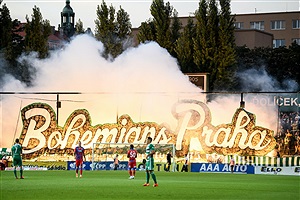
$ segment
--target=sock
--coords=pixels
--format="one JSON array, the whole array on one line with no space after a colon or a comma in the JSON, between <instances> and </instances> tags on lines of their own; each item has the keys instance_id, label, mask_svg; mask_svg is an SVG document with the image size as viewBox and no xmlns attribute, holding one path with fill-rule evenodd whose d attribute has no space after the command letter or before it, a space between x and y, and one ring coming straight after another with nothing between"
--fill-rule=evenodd
<instances>
[{"instance_id":1,"label":"sock","mask_svg":"<svg viewBox=\"0 0 300 200\"><path fill-rule=\"evenodd\" d=\"M80 171L80 175L82 175L82 171L83 171L81 167Z\"/></svg>"},{"instance_id":2,"label":"sock","mask_svg":"<svg viewBox=\"0 0 300 200\"><path fill-rule=\"evenodd\" d=\"M14 169L14 174L16 178L17 176L17 171L15 167Z\"/></svg>"},{"instance_id":3,"label":"sock","mask_svg":"<svg viewBox=\"0 0 300 200\"><path fill-rule=\"evenodd\" d=\"M78 168L76 168L76 174L78 174Z\"/></svg>"},{"instance_id":4,"label":"sock","mask_svg":"<svg viewBox=\"0 0 300 200\"><path fill-rule=\"evenodd\" d=\"M132 173L133 175L134 177L135 175L135 171L134 169Z\"/></svg>"},{"instance_id":5,"label":"sock","mask_svg":"<svg viewBox=\"0 0 300 200\"><path fill-rule=\"evenodd\" d=\"M129 175L132 176L132 173L130 169L127 171L129 171Z\"/></svg>"},{"instance_id":6,"label":"sock","mask_svg":"<svg viewBox=\"0 0 300 200\"><path fill-rule=\"evenodd\" d=\"M151 172L152 179L154 180L154 183L157 183L156 177L154 173L155 172Z\"/></svg>"},{"instance_id":7,"label":"sock","mask_svg":"<svg viewBox=\"0 0 300 200\"><path fill-rule=\"evenodd\" d=\"M146 183L149 183L150 176L149 172L146 172Z\"/></svg>"},{"instance_id":8,"label":"sock","mask_svg":"<svg viewBox=\"0 0 300 200\"><path fill-rule=\"evenodd\" d=\"M20 176L23 177L23 169L21 167L20 172Z\"/></svg>"}]
</instances>

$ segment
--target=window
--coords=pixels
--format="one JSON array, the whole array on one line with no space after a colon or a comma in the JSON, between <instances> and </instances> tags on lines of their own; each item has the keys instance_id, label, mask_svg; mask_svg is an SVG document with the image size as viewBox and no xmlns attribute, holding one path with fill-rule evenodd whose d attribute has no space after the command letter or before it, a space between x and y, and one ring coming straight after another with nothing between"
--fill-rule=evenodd
<instances>
[{"instance_id":1,"label":"window","mask_svg":"<svg viewBox=\"0 0 300 200\"><path fill-rule=\"evenodd\" d=\"M63 23L66 23L66 16L63 16Z\"/></svg>"},{"instance_id":2,"label":"window","mask_svg":"<svg viewBox=\"0 0 300 200\"><path fill-rule=\"evenodd\" d=\"M285 29L285 21L283 20L278 20L276 21L271 21L271 30L280 30Z\"/></svg>"},{"instance_id":3,"label":"window","mask_svg":"<svg viewBox=\"0 0 300 200\"><path fill-rule=\"evenodd\" d=\"M292 42L294 42L299 45L300 45L300 38L294 38L293 37Z\"/></svg>"},{"instance_id":4,"label":"window","mask_svg":"<svg viewBox=\"0 0 300 200\"><path fill-rule=\"evenodd\" d=\"M296 19L298 20L292 20L292 28L295 29L299 29L300 27L300 19Z\"/></svg>"},{"instance_id":5,"label":"window","mask_svg":"<svg viewBox=\"0 0 300 200\"><path fill-rule=\"evenodd\" d=\"M259 21L255 22L250 22L250 28L253 29L264 30L264 21Z\"/></svg>"},{"instance_id":6,"label":"window","mask_svg":"<svg viewBox=\"0 0 300 200\"><path fill-rule=\"evenodd\" d=\"M277 40L273 40L273 48L277 48L281 46L285 46L285 40L283 39L275 39Z\"/></svg>"},{"instance_id":7,"label":"window","mask_svg":"<svg viewBox=\"0 0 300 200\"><path fill-rule=\"evenodd\" d=\"M234 23L235 29L243 29L244 27L244 23L242 22L236 22Z\"/></svg>"}]
</instances>

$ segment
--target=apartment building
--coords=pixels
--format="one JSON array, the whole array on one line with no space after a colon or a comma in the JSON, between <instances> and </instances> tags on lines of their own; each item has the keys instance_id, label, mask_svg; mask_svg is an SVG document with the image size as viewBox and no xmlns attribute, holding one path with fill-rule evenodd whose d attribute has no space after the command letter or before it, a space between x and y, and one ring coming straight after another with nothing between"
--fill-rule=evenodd
<instances>
[{"instance_id":1,"label":"apartment building","mask_svg":"<svg viewBox=\"0 0 300 200\"><path fill-rule=\"evenodd\" d=\"M287 12L265 13L241 14L234 15L235 17L235 25L236 29L234 35L235 33L235 41L237 46L242 46L246 45L248 48L261 47L270 47L277 48L281 46L288 46L294 41L300 45L300 11L296 11L294 12ZM133 28L132 33L134 38L134 42L136 45L138 44L137 37L136 37L139 30L138 28ZM183 26L187 25L188 17L179 17L180 20Z\"/></svg>"},{"instance_id":2,"label":"apartment building","mask_svg":"<svg viewBox=\"0 0 300 200\"><path fill-rule=\"evenodd\" d=\"M296 11L294 12L285 12L267 13L241 14L235 15L235 26L237 31L250 30L258 30L265 33L273 35L272 44L273 48L277 48L281 46L288 46L292 44L290 43L295 42L300 45L300 11ZM257 45L258 47L261 41L257 41ZM249 38L244 37L246 41ZM241 38L237 38L239 42Z\"/></svg>"}]
</instances>

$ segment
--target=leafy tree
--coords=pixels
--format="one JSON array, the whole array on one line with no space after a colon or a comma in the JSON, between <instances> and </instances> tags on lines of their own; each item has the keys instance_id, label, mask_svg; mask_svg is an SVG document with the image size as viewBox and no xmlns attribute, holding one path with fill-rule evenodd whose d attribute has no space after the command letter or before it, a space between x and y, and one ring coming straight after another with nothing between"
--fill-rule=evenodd
<instances>
[{"instance_id":1,"label":"leafy tree","mask_svg":"<svg viewBox=\"0 0 300 200\"><path fill-rule=\"evenodd\" d=\"M5 56L6 60L8 60L12 65L13 63L15 64L17 58L23 53L24 49L24 42L23 37L16 33L18 32L22 32L24 31L24 27L22 26L20 26L20 22L18 20L14 20L13 22L12 20L12 26L13 28L11 30L11 39L9 42L7 48L6 46Z\"/></svg>"},{"instance_id":2,"label":"leafy tree","mask_svg":"<svg viewBox=\"0 0 300 200\"><path fill-rule=\"evenodd\" d=\"M175 57L177 57L175 49L176 47L176 43L178 39L180 36L180 29L182 28L182 24L178 17L178 13L177 10L174 9L172 20L171 29L171 45L172 43L170 50L170 54Z\"/></svg>"},{"instance_id":3,"label":"leafy tree","mask_svg":"<svg viewBox=\"0 0 300 200\"><path fill-rule=\"evenodd\" d=\"M35 6L34 5L33 12L33 13L31 17L31 22L28 16L26 16L27 23L25 27L26 36L25 37L25 52L29 52L33 51L38 52L38 57L41 58L46 58L48 54L48 38L51 33L51 28L49 20L43 20L43 18L39 8Z\"/></svg>"},{"instance_id":4,"label":"leafy tree","mask_svg":"<svg viewBox=\"0 0 300 200\"><path fill-rule=\"evenodd\" d=\"M23 38L15 32L22 32L22 26L19 26L20 22L17 20L11 21L9 10L5 3L1 9L0 7L0 14L1 12L0 19L0 42L2 51L1 56L1 62L0 60L2 66L1 71L1 75L10 74L17 79L30 86L30 71L28 67L20 64L16 59L20 56L24 49L24 43ZM0 84L3 84L0 79ZM2 2L0 0L0 5Z\"/></svg>"},{"instance_id":5,"label":"leafy tree","mask_svg":"<svg viewBox=\"0 0 300 200\"><path fill-rule=\"evenodd\" d=\"M124 39L128 37L131 33L131 30L132 26L130 20L129 14L120 6L120 8L117 13L117 19L116 28L116 32L117 32L120 39Z\"/></svg>"},{"instance_id":6,"label":"leafy tree","mask_svg":"<svg viewBox=\"0 0 300 200\"><path fill-rule=\"evenodd\" d=\"M0 49L5 48L7 47L12 40L12 21L10 15L9 9L7 7L5 3L0 10L0 45ZM0 1L0 6L2 2L3 1Z\"/></svg>"},{"instance_id":7,"label":"leafy tree","mask_svg":"<svg viewBox=\"0 0 300 200\"><path fill-rule=\"evenodd\" d=\"M290 79L295 80L299 85L300 83L300 51L300 45L296 44L297 43L292 43L288 48L286 47L281 47L273 49L269 57L267 67L266 69L268 73L277 78L278 81L282 83Z\"/></svg>"},{"instance_id":8,"label":"leafy tree","mask_svg":"<svg viewBox=\"0 0 300 200\"><path fill-rule=\"evenodd\" d=\"M96 14L97 12L97 20L95 20L96 28L95 33L95 37L104 44L104 48L103 56L108 59L109 54L112 54L112 51L114 42L115 34L115 23L114 25L115 17L115 9L111 6L108 8L105 2L103 1L100 7L98 4Z\"/></svg>"},{"instance_id":9,"label":"leafy tree","mask_svg":"<svg viewBox=\"0 0 300 200\"><path fill-rule=\"evenodd\" d=\"M236 61L235 45L234 28L235 30L234 23L234 18L231 14L230 7L230 0L220 0L220 6L221 8L219 16L218 36L218 40L217 65L218 69L216 73L216 78L214 81L214 89L223 89L230 90L234 83L234 79L233 76L235 71Z\"/></svg>"},{"instance_id":10,"label":"leafy tree","mask_svg":"<svg viewBox=\"0 0 300 200\"><path fill-rule=\"evenodd\" d=\"M177 40L180 36L180 31L182 28L181 22L178 17L178 12L171 6L169 2L166 3L162 0L153 0L150 9L151 14L154 18L145 22L141 23L137 37L139 42L151 41L155 41L162 47L167 49L172 56L177 57L175 47L176 49L176 44Z\"/></svg>"},{"instance_id":11,"label":"leafy tree","mask_svg":"<svg viewBox=\"0 0 300 200\"><path fill-rule=\"evenodd\" d=\"M153 0L153 1L150 8L151 15L154 17L153 21L156 32L156 42L162 47L166 48L169 52L172 48L171 37L170 24L171 26L171 19L173 8L168 1L164 6L164 1L162 0Z\"/></svg>"},{"instance_id":12,"label":"leafy tree","mask_svg":"<svg viewBox=\"0 0 300 200\"><path fill-rule=\"evenodd\" d=\"M121 48L117 48L119 49L118 55L119 55L126 49L132 45L132 37L130 37L132 30L131 32L132 26L130 20L129 14L120 6L120 8L117 13L117 20L116 27L116 31L120 40L119 43Z\"/></svg>"},{"instance_id":13,"label":"leafy tree","mask_svg":"<svg viewBox=\"0 0 300 200\"><path fill-rule=\"evenodd\" d=\"M84 28L83 27L83 23L80 19L76 22L75 29L75 34L79 35L80 34L84 34L85 32Z\"/></svg>"},{"instance_id":14,"label":"leafy tree","mask_svg":"<svg viewBox=\"0 0 300 200\"><path fill-rule=\"evenodd\" d=\"M187 24L184 28L182 34L178 39L175 46L175 50L177 54L177 59L183 73L194 72L195 72L196 68L194 61L193 54L194 56L194 51L193 46L194 48L194 43L193 38L197 37L196 36L196 32L195 25L192 19L190 18L189 17Z\"/></svg>"},{"instance_id":15,"label":"leafy tree","mask_svg":"<svg viewBox=\"0 0 300 200\"><path fill-rule=\"evenodd\" d=\"M153 21L149 20L146 22L142 22L140 28L139 26L139 31L137 35L137 37L138 41L143 43L147 41L155 41L156 35L156 30Z\"/></svg>"},{"instance_id":16,"label":"leafy tree","mask_svg":"<svg viewBox=\"0 0 300 200\"><path fill-rule=\"evenodd\" d=\"M300 73L298 69L300 68L300 45L293 43L288 48L286 47L275 48L275 49L268 47L257 47L253 49L250 49L245 46L241 47L236 47L236 49L238 72L242 72L249 69L254 69L258 71L265 71L272 77L278 81L280 87L285 90L292 89L289 84L291 79L298 83L300 82ZM236 83L236 90L243 89L238 86L242 84ZM239 77L235 78L239 81ZM299 91L299 85L298 86Z\"/></svg>"},{"instance_id":17,"label":"leafy tree","mask_svg":"<svg viewBox=\"0 0 300 200\"><path fill-rule=\"evenodd\" d=\"M95 35L98 40L103 41L105 40L107 35L113 33L114 31L114 23L113 25L114 19L114 12L115 12L113 7L110 8L112 9L111 12L104 1L103 1L101 5L99 6L98 4L96 14L97 14L97 18L95 21L96 26ZM109 13L112 12L113 10L113 14L110 16ZM111 17L112 17L112 19L108 18Z\"/></svg>"},{"instance_id":18,"label":"leafy tree","mask_svg":"<svg viewBox=\"0 0 300 200\"><path fill-rule=\"evenodd\" d=\"M285 70L291 74L290 78L295 80L299 85L299 90L300 88L300 45L295 42L293 42L289 47L289 54L284 58L287 59L290 61L288 66L290 66Z\"/></svg>"},{"instance_id":19,"label":"leafy tree","mask_svg":"<svg viewBox=\"0 0 300 200\"><path fill-rule=\"evenodd\" d=\"M206 63L208 64L209 80L210 91L211 90L213 90L214 81L217 79L218 69L218 58L219 60L218 53L218 36L219 26L218 9L215 0L210 0L208 6L208 12L207 25L208 37L207 44L208 56L203 59L207 59ZM204 28L206 27L201 27Z\"/></svg>"},{"instance_id":20,"label":"leafy tree","mask_svg":"<svg viewBox=\"0 0 300 200\"><path fill-rule=\"evenodd\" d=\"M207 12L207 5L206 0L201 0L199 3L199 9L195 12L196 24L196 37L193 38L194 44L194 62L197 67L198 68L194 70L197 72L208 72L209 64L208 57L208 47L207 40L208 42L209 33L207 29L206 28L208 23Z\"/></svg>"},{"instance_id":21,"label":"leafy tree","mask_svg":"<svg viewBox=\"0 0 300 200\"><path fill-rule=\"evenodd\" d=\"M234 67L235 65L234 24L234 19L231 15L230 10L230 0L220 0L220 12L215 0L208 0L210 1L201 0L199 4L199 8L196 12L197 27L196 30L197 35L194 41L194 46L195 52L194 57L194 61L199 71L209 73L209 84L210 90L228 90L232 89L234 81L233 75L235 71Z\"/></svg>"},{"instance_id":22,"label":"leafy tree","mask_svg":"<svg viewBox=\"0 0 300 200\"><path fill-rule=\"evenodd\" d=\"M96 28L95 33L95 37L104 44L105 49L103 55L105 58L109 58L110 55L112 58L116 58L119 55L125 50L123 45L124 39L127 39L131 33L131 25L129 16L125 10L120 7L120 10L118 11L116 17L115 9L113 6L107 7L106 3L103 0L102 4L97 6L97 19L95 20Z\"/></svg>"}]
</instances>

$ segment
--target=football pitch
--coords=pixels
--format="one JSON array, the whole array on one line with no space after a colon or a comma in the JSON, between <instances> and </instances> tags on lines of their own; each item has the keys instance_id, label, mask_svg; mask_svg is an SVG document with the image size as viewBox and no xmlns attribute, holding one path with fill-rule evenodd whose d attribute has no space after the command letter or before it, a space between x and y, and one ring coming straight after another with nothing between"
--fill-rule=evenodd
<instances>
[{"instance_id":1,"label":"football pitch","mask_svg":"<svg viewBox=\"0 0 300 200\"><path fill-rule=\"evenodd\" d=\"M0 200L37 199L41 200L46 199L79 199L83 200L94 199L116 199L120 200L125 199L149 199L153 200L158 199L179 199L183 200L196 199L269 199L293 200L300 199L300 176L294 176L270 175L236 174L210 173L196 173L190 172L186 173L174 172L155 172L158 181L159 187L152 187L153 182L150 177L150 186L146 187L142 186L145 181L145 172L137 171L135 179L130 180L127 171L83 171L83 178L75 178L75 171L25 171L24 174L25 179L15 179L12 171L0 171L1 191Z\"/></svg>"}]
</instances>

